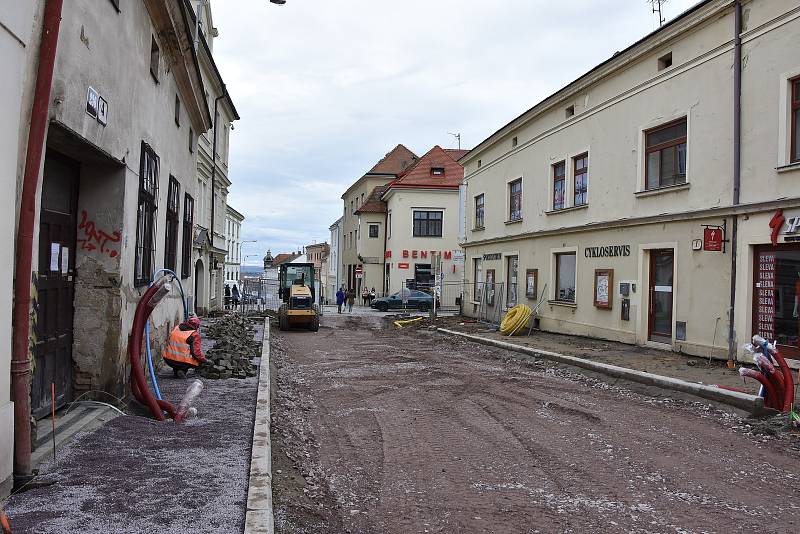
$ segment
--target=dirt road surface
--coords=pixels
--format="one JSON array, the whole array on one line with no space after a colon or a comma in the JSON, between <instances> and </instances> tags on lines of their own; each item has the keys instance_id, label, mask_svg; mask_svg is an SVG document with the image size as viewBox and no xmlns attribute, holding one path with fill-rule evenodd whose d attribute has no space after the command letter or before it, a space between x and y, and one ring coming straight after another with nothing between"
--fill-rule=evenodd
<instances>
[{"instance_id":1,"label":"dirt road surface","mask_svg":"<svg viewBox=\"0 0 800 534\"><path fill-rule=\"evenodd\" d=\"M796 437L754 435L747 420L704 404L648 396L542 362L525 363L510 359L507 352L420 330L392 330L376 319L326 316L320 332L274 332L273 363L277 383L273 422L275 503L278 532L450 533L601 532L800 532L800 444Z\"/></svg>"}]
</instances>

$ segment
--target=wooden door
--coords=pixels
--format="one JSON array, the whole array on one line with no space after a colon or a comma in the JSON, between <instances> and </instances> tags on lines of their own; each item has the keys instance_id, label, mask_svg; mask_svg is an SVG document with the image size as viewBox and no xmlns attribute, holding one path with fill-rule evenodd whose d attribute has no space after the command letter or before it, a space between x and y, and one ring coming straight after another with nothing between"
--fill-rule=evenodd
<instances>
[{"instance_id":1,"label":"wooden door","mask_svg":"<svg viewBox=\"0 0 800 534\"><path fill-rule=\"evenodd\" d=\"M55 405L59 408L73 399L73 367L72 362L74 275L77 217L76 213L79 166L77 162L48 151L45 159L39 235L39 256L38 273L36 278L37 298L34 348L35 366L32 382L32 412L37 417L43 417L49 413L51 405L51 383L55 384Z\"/></svg>"},{"instance_id":2,"label":"wooden door","mask_svg":"<svg viewBox=\"0 0 800 534\"><path fill-rule=\"evenodd\" d=\"M649 340L672 344L674 258L672 249L650 250L649 287Z\"/></svg>"}]
</instances>

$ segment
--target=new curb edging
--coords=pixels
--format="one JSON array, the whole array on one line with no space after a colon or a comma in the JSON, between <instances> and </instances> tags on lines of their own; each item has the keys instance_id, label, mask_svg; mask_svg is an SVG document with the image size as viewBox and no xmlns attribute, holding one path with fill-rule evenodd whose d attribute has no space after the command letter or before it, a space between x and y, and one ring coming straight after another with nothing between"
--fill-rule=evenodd
<instances>
[{"instance_id":1,"label":"new curb edging","mask_svg":"<svg viewBox=\"0 0 800 534\"><path fill-rule=\"evenodd\" d=\"M644 384L682 392L733 406L756 415L764 414L766 410L761 397L697 383L689 382L675 378L635 370L613 365L561 354L549 351L522 346L502 341L442 328L437 328L438 332L464 338L481 344L493 346L578 367L611 376Z\"/></svg>"},{"instance_id":2,"label":"new curb edging","mask_svg":"<svg viewBox=\"0 0 800 534\"><path fill-rule=\"evenodd\" d=\"M265 317L261 356L259 367L259 377L252 445L244 534L274 534L274 521L272 495L271 452L270 423L271 419L270 402L270 317Z\"/></svg>"}]
</instances>

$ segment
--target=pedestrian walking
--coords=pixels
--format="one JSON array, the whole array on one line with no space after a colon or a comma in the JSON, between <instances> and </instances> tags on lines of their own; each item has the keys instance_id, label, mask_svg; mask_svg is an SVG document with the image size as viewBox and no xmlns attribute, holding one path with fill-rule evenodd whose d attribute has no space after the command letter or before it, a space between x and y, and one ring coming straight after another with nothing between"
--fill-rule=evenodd
<instances>
[{"instance_id":1,"label":"pedestrian walking","mask_svg":"<svg viewBox=\"0 0 800 534\"><path fill-rule=\"evenodd\" d=\"M224 305L225 309L229 309L230 307L231 295L231 290L229 285L225 283L224 288Z\"/></svg>"},{"instance_id":2,"label":"pedestrian walking","mask_svg":"<svg viewBox=\"0 0 800 534\"><path fill-rule=\"evenodd\" d=\"M370 290L368 304L371 308L372 301L373 302L376 297L376 291L374 287Z\"/></svg>"},{"instance_id":3,"label":"pedestrian walking","mask_svg":"<svg viewBox=\"0 0 800 534\"><path fill-rule=\"evenodd\" d=\"M348 312L352 314L352 309L354 304L355 296L355 291L354 289L350 289L347 293L347 300Z\"/></svg>"},{"instance_id":4,"label":"pedestrian walking","mask_svg":"<svg viewBox=\"0 0 800 534\"><path fill-rule=\"evenodd\" d=\"M342 306L344 305L345 301L345 293L343 287L340 287L336 293L336 295L337 313L341 314L342 312Z\"/></svg>"},{"instance_id":5,"label":"pedestrian walking","mask_svg":"<svg viewBox=\"0 0 800 534\"><path fill-rule=\"evenodd\" d=\"M232 295L233 306L238 307L240 299L240 293L237 284L234 284L231 291Z\"/></svg>"},{"instance_id":6,"label":"pedestrian walking","mask_svg":"<svg viewBox=\"0 0 800 534\"><path fill-rule=\"evenodd\" d=\"M365 286L361 294L362 301L362 305L367 306L369 302L369 291L367 287Z\"/></svg>"}]
</instances>

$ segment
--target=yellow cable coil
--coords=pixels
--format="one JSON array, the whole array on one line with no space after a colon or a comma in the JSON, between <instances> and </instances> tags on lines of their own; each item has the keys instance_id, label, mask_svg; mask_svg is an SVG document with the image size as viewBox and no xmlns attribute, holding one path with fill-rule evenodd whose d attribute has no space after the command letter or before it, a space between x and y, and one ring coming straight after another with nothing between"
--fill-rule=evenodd
<instances>
[{"instance_id":1,"label":"yellow cable coil","mask_svg":"<svg viewBox=\"0 0 800 534\"><path fill-rule=\"evenodd\" d=\"M425 317L416 317L416 318L408 320L402 320L394 321L394 325L398 328L402 328L404 325L413 323L421 320Z\"/></svg>"},{"instance_id":2,"label":"yellow cable coil","mask_svg":"<svg viewBox=\"0 0 800 534\"><path fill-rule=\"evenodd\" d=\"M508 311L501 323L500 328L500 333L507 335L511 335L513 332L521 330L532 316L532 312L531 308L524 304L519 304Z\"/></svg>"}]
</instances>

